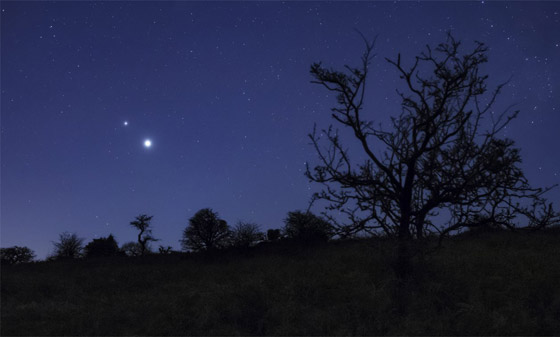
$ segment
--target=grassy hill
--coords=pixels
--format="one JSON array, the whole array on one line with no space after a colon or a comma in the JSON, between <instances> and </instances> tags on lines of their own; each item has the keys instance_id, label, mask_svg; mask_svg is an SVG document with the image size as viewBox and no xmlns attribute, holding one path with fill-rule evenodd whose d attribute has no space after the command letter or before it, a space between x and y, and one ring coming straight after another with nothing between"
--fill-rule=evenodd
<instances>
[{"instance_id":1,"label":"grassy hill","mask_svg":"<svg viewBox=\"0 0 560 337\"><path fill-rule=\"evenodd\" d=\"M457 237L444 242L444 247L416 264L413 281L409 287L408 310L404 317L397 314L393 300L395 277L391 267L393 252L391 241L382 239L340 242L304 247L286 243L262 245L249 251L230 251L209 255L156 255L143 258L124 258L75 261L43 262L25 265L1 266L1 335L379 335L482 335L547 335L560 333L560 234L551 231L530 234L492 233Z\"/></svg>"}]
</instances>

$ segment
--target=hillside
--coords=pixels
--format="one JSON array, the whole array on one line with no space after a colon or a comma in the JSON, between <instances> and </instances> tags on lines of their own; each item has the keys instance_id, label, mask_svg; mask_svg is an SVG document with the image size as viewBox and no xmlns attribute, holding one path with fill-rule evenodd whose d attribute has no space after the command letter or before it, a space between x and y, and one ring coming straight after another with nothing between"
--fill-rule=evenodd
<instances>
[{"instance_id":1,"label":"hillside","mask_svg":"<svg viewBox=\"0 0 560 337\"><path fill-rule=\"evenodd\" d=\"M399 317L392 302L394 278L390 263L392 254L391 241L379 239L330 243L311 247L300 247L286 243L263 245L248 251L231 251L208 255L156 255L143 258L127 258L56 262L43 262L25 265L1 266L1 335L379 335L547 335L560 333L560 234L551 232L531 234L495 233L458 237L445 241L444 248L425 257L424 263L417 263L411 288L407 315Z\"/></svg>"}]
</instances>

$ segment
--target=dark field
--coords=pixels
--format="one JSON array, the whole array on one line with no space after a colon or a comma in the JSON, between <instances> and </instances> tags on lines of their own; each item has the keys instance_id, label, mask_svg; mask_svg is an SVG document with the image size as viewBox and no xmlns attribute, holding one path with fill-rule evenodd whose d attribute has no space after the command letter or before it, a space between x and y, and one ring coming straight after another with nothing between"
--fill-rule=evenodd
<instances>
[{"instance_id":1,"label":"dark field","mask_svg":"<svg viewBox=\"0 0 560 337\"><path fill-rule=\"evenodd\" d=\"M551 231L531 234L497 233L458 237L445 241L442 249L426 256L424 262L416 261L413 280L408 286L407 313L399 316L393 301L395 277L391 267L392 253L391 242L383 239L347 242L336 242L310 247L300 247L286 243L262 245L249 251L231 251L208 255L156 255L143 258L126 258L40 263L1 267L1 335L388 335L548 335L560 333L560 234Z\"/></svg>"}]
</instances>

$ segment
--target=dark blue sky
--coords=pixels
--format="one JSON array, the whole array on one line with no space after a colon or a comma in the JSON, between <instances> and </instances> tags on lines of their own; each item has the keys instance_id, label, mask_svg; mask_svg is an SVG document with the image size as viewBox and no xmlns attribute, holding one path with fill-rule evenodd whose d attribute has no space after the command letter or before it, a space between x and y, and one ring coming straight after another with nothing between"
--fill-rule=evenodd
<instances>
[{"instance_id":1,"label":"dark blue sky","mask_svg":"<svg viewBox=\"0 0 560 337\"><path fill-rule=\"evenodd\" d=\"M162 240L156 243L180 248L178 241L190 217L200 208L211 207L232 225L238 220L257 222L264 229L281 227L287 211L305 209L314 188L303 175L305 162L316 163L316 155L307 137L315 122L322 128L331 124L329 110L335 102L321 87L310 84L309 65L316 60L337 68L347 63L356 65L364 46L355 28L372 37L378 35L366 109L376 121L401 111L395 89L399 82L395 70L383 60L400 52L410 61L426 45L443 41L448 30L468 45L477 39L490 45L490 61L485 68L493 85L513 77L496 104L498 110L515 102L522 113L504 132L521 147L525 172L534 186L547 186L560 182L560 76L560 2L333 2L5 2L1 5L1 246L23 245L34 249L39 257L44 259L61 231L71 231L88 240L113 233L120 244L135 240L136 233L128 223L141 212L153 215L154 236ZM548 198L560 209L560 193L556 188ZM150 149L143 146L145 139L153 141Z\"/></svg>"}]
</instances>

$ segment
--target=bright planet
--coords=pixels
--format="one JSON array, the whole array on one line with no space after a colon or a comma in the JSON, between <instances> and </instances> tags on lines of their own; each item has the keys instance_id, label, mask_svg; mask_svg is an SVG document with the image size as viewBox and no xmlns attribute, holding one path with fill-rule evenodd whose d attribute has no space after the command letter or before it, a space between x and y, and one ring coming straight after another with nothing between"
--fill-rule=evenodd
<instances>
[{"instance_id":1,"label":"bright planet","mask_svg":"<svg viewBox=\"0 0 560 337\"><path fill-rule=\"evenodd\" d=\"M151 140L148 139L144 141L144 145L146 148L150 148L152 144Z\"/></svg>"}]
</instances>

